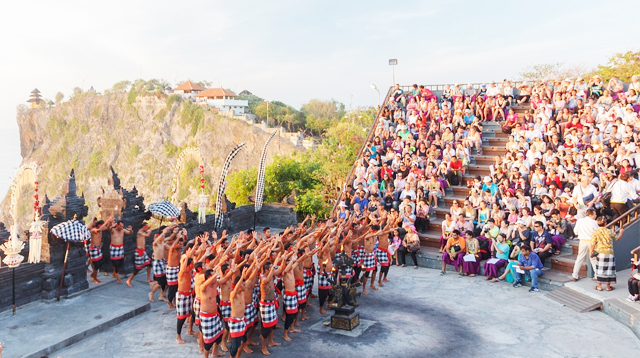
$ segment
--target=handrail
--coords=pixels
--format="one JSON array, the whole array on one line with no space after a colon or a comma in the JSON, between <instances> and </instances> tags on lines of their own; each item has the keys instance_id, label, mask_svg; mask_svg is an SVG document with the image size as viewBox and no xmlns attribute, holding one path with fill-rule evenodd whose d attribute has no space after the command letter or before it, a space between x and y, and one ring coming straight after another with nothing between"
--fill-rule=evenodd
<instances>
[{"instance_id":1,"label":"handrail","mask_svg":"<svg viewBox=\"0 0 640 358\"><path fill-rule=\"evenodd\" d=\"M362 154L366 146L372 139L372 137L386 103L388 103L389 98L391 95L393 88L394 87L390 87L386 95L383 103L379 105L378 111L367 136L367 137L363 143L360 150L344 183L341 190L338 194L338 196L330 213L330 217L332 217L339 203L341 194L346 188L347 184L353 180L353 176L356 163L362 156Z\"/></svg>"},{"instance_id":2,"label":"handrail","mask_svg":"<svg viewBox=\"0 0 640 358\"><path fill-rule=\"evenodd\" d=\"M608 224L606 227L615 231L619 231L620 229L625 227L639 219L640 213L640 205L636 205L624 213Z\"/></svg>"}]
</instances>

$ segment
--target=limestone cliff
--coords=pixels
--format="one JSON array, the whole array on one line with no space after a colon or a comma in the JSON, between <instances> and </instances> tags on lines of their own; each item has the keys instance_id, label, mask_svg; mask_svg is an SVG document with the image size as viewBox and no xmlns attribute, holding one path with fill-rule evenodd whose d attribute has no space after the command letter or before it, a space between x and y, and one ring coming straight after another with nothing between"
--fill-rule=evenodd
<instances>
[{"instance_id":1,"label":"limestone cliff","mask_svg":"<svg viewBox=\"0 0 640 358\"><path fill-rule=\"evenodd\" d=\"M211 200L226 156L233 147L242 142L248 143L234 161L231 168L246 169L258 164L261 150L269 134L243 121L225 118L208 109L176 97L157 93L141 95L134 93L116 93L104 94L86 93L59 106L46 109L22 109L17 116L20 133L22 162L35 161L42 167L39 182L42 203L45 193L51 198L60 194L64 181L71 169L75 168L78 191L85 194L90 216L97 212L96 199L102 194L101 187L106 187L111 165L119 175L123 187L130 188L135 186L148 204L163 198L169 198L175 163L181 151L190 146L198 147L205 160L206 188ZM191 159L180 173L179 198L185 200L191 208L196 207L199 182L198 164ZM275 137L268 153L268 163L275 156L303 149L286 140ZM33 192L26 188L21 200L21 215L28 219L33 200ZM8 222L8 193L2 204L0 221Z\"/></svg>"}]
</instances>

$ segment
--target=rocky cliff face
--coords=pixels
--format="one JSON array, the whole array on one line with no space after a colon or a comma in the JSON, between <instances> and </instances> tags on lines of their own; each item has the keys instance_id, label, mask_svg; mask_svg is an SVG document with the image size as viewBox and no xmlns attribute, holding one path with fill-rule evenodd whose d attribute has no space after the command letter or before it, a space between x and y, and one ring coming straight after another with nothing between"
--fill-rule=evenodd
<instances>
[{"instance_id":1,"label":"rocky cliff face","mask_svg":"<svg viewBox=\"0 0 640 358\"><path fill-rule=\"evenodd\" d=\"M135 186L148 204L163 198L171 198L170 190L177 158L186 147L197 147L204 157L206 191L213 203L213 194L226 156L235 145L246 141L246 146L234 160L232 168L246 169L258 164L262 148L269 134L247 123L222 117L210 110L172 96L160 94L113 93L102 95L89 93L56 107L48 109L31 109L19 111L17 119L20 130L22 162L34 161L41 165L40 184L41 203L46 193L49 197L58 196L71 168L75 169L78 192L84 192L91 216L97 212L96 200L102 193L101 187L106 187L111 165L119 175L123 186L130 188ZM184 167L179 174L179 198L187 202L191 208L197 207L197 197L200 177L197 160L185 160ZM301 148L277 137L270 144L268 163L276 155L288 154ZM25 187L21 196L20 216L28 220L33 202L33 190ZM2 203L0 220L8 223L9 193Z\"/></svg>"}]
</instances>

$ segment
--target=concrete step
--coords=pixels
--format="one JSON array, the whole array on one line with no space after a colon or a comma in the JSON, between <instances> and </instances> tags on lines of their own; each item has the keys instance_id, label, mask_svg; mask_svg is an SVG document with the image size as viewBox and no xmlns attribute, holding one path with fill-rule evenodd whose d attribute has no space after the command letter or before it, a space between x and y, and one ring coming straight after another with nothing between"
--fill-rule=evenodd
<instances>
[{"instance_id":1,"label":"concrete step","mask_svg":"<svg viewBox=\"0 0 640 358\"><path fill-rule=\"evenodd\" d=\"M464 187L467 191L466 191L465 195L446 195L444 198L444 202L447 209L449 209L451 206L454 200L457 200L460 206L462 206L464 202L464 201L468 195L468 188Z\"/></svg>"},{"instance_id":2,"label":"concrete step","mask_svg":"<svg viewBox=\"0 0 640 358\"><path fill-rule=\"evenodd\" d=\"M501 156L505 155L506 151L506 149L503 145L503 147L497 146L483 146L483 155L496 156Z\"/></svg>"},{"instance_id":3,"label":"concrete step","mask_svg":"<svg viewBox=\"0 0 640 358\"><path fill-rule=\"evenodd\" d=\"M491 175L490 166L491 165L485 164L477 164L473 165L469 165L467 172L472 176L480 175L483 176Z\"/></svg>"},{"instance_id":4,"label":"concrete step","mask_svg":"<svg viewBox=\"0 0 640 358\"><path fill-rule=\"evenodd\" d=\"M447 196L452 194L455 197L467 197L469 194L469 190L470 189L465 186L452 186L454 187L447 188L445 198L445 200Z\"/></svg>"},{"instance_id":5,"label":"concrete step","mask_svg":"<svg viewBox=\"0 0 640 358\"><path fill-rule=\"evenodd\" d=\"M505 147L509 140L509 138L503 137L497 137L493 138L483 138L483 147L484 145L493 146L501 146Z\"/></svg>"},{"instance_id":6,"label":"concrete step","mask_svg":"<svg viewBox=\"0 0 640 358\"><path fill-rule=\"evenodd\" d=\"M568 273L572 273L575 262L577 256L572 254L571 255L567 254L560 254L562 255L553 256L551 259L551 267L555 270ZM587 273L586 263L580 270L579 274L584 277L586 277Z\"/></svg>"},{"instance_id":7,"label":"concrete step","mask_svg":"<svg viewBox=\"0 0 640 358\"><path fill-rule=\"evenodd\" d=\"M493 165L495 162L495 155L474 155L473 158L475 162L474 164L487 165Z\"/></svg>"}]
</instances>

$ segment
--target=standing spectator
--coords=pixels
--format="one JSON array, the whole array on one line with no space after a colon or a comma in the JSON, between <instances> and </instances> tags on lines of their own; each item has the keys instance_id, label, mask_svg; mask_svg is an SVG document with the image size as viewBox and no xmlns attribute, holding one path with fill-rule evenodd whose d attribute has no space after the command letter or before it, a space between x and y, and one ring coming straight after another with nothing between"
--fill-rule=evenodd
<instances>
[{"instance_id":1,"label":"standing spectator","mask_svg":"<svg viewBox=\"0 0 640 358\"><path fill-rule=\"evenodd\" d=\"M613 211L619 216L620 216L628 210L627 204L627 200L634 200L638 198L638 196L632 185L628 182L629 178L629 174L625 172L619 175L619 178L613 181L608 189L611 193L610 206Z\"/></svg>"},{"instance_id":2,"label":"standing spectator","mask_svg":"<svg viewBox=\"0 0 640 358\"><path fill-rule=\"evenodd\" d=\"M573 268L572 279L574 282L579 280L579 272L583 262L588 260L587 265L595 266L596 259L592 257L588 258L593 234L599 226L595 219L596 217L596 210L591 208L586 211L586 216L577 220L575 225L574 232L577 236L579 241L579 247L577 257Z\"/></svg>"},{"instance_id":3,"label":"standing spectator","mask_svg":"<svg viewBox=\"0 0 640 358\"><path fill-rule=\"evenodd\" d=\"M516 281L513 285L513 287L517 288L522 286L522 273L519 271L524 271L524 275L528 274L531 278L532 287L529 292L539 292L538 283L538 277L544 274L543 267L544 267L537 254L533 253L528 245L523 245L521 248L521 254L518 261L518 265L516 265L515 277Z\"/></svg>"},{"instance_id":4,"label":"standing spectator","mask_svg":"<svg viewBox=\"0 0 640 358\"><path fill-rule=\"evenodd\" d=\"M606 223L605 218L601 216L597 218L597 222L600 227L594 231L590 251L591 257L596 257L595 271L595 275L597 279L597 285L595 290L602 291L602 284L606 284L606 291L611 291L615 288L610 285L616 283L616 276L615 259L613 245L613 240L620 240L625 230L621 228L617 237L614 231L605 227Z\"/></svg>"}]
</instances>

